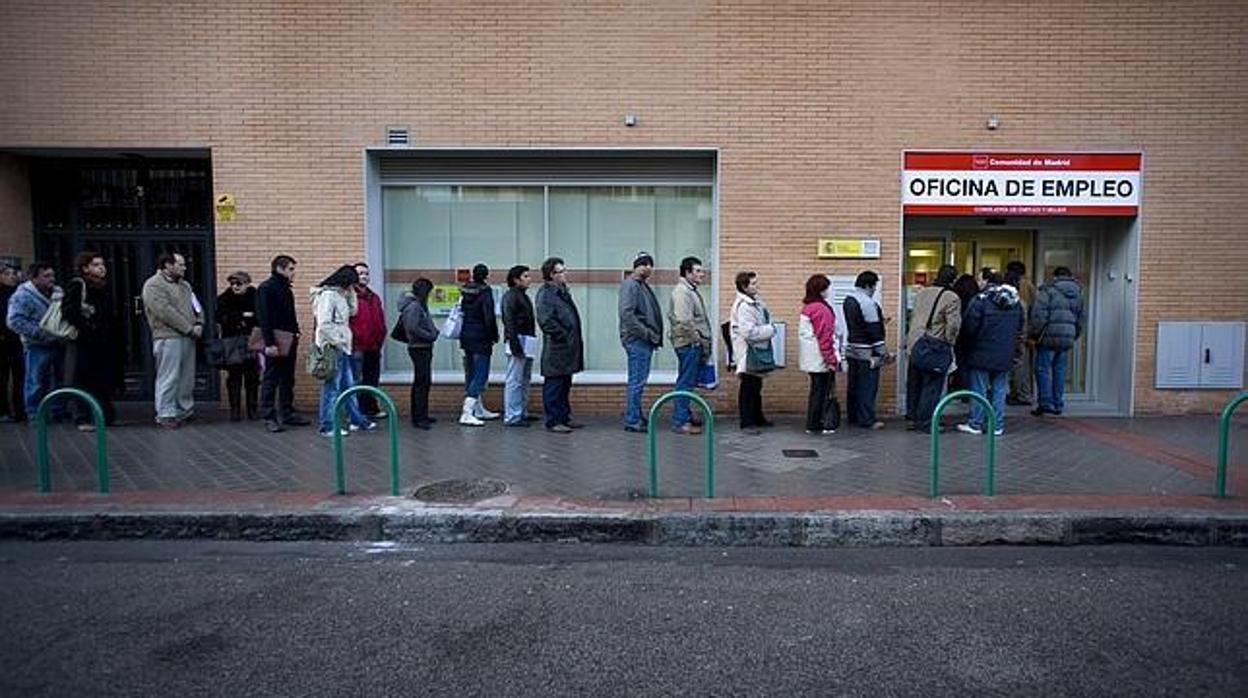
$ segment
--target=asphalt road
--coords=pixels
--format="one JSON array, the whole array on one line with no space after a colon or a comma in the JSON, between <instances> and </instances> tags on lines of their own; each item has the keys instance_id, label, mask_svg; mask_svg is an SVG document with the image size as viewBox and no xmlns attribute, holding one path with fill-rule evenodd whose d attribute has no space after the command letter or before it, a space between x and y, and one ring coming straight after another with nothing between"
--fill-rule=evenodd
<instances>
[{"instance_id":1,"label":"asphalt road","mask_svg":"<svg viewBox=\"0 0 1248 698\"><path fill-rule=\"evenodd\" d=\"M582 545L430 546L176 542L0 544L3 629L0 638L0 696L204 695L490 695L1047 695L1248 695L1248 550L1143 547L830 550L656 548Z\"/></svg>"}]
</instances>

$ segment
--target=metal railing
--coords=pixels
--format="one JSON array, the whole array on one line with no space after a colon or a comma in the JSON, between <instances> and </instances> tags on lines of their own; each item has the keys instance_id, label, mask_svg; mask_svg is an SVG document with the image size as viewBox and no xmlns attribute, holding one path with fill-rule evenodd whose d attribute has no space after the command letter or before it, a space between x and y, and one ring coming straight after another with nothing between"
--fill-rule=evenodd
<instances>
[{"instance_id":1,"label":"metal railing","mask_svg":"<svg viewBox=\"0 0 1248 698\"><path fill-rule=\"evenodd\" d=\"M1228 401L1221 413L1219 420L1219 434L1218 457L1215 486L1215 497L1222 498L1226 497L1226 475L1229 458L1229 441L1230 423L1234 412L1238 406L1248 400L1248 391L1240 393Z\"/></svg>"},{"instance_id":2,"label":"metal railing","mask_svg":"<svg viewBox=\"0 0 1248 698\"><path fill-rule=\"evenodd\" d=\"M649 497L658 497L657 433L656 428L660 408L667 402L679 398L687 398L698 405L703 417L707 453L706 462L705 498L714 498L714 417L712 409L705 399L695 393L687 391L673 391L660 396L650 408L647 429L649 456Z\"/></svg>"},{"instance_id":3,"label":"metal railing","mask_svg":"<svg viewBox=\"0 0 1248 698\"><path fill-rule=\"evenodd\" d=\"M364 392L370 393L382 401L386 406L390 446L389 454L390 468L390 496L399 496L398 412L392 399L387 393L373 386L365 385L355 385L340 393L332 406L333 424L333 439L335 454L335 462L336 494L342 495L346 494L342 441L342 431L340 427L341 412L344 400L357 393Z\"/></svg>"},{"instance_id":4,"label":"metal railing","mask_svg":"<svg viewBox=\"0 0 1248 698\"><path fill-rule=\"evenodd\" d=\"M92 411L96 437L96 453L98 488L100 494L109 494L109 476L105 419L101 406L93 396L81 390L73 388L61 388L51 392L40 402L35 415L35 423L37 443L37 461L38 493L49 493L51 489L51 481L46 418L52 403L63 397L76 397L87 403Z\"/></svg>"},{"instance_id":5,"label":"metal railing","mask_svg":"<svg viewBox=\"0 0 1248 698\"><path fill-rule=\"evenodd\" d=\"M939 452L940 418L943 411L950 402L962 398L974 399L983 406L987 416L986 440L986 455L987 467L985 491L987 496L994 496L995 492L994 472L995 468L995 457L996 419L992 404L983 396L970 390L959 390L947 395L937 404L931 419L930 440L931 448L929 497L938 497Z\"/></svg>"}]
</instances>

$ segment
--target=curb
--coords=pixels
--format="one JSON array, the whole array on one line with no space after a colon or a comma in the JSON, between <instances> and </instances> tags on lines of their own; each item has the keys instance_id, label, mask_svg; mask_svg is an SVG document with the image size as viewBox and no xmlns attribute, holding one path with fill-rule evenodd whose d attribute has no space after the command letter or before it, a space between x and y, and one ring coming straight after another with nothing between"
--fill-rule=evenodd
<instances>
[{"instance_id":1,"label":"curb","mask_svg":"<svg viewBox=\"0 0 1248 698\"><path fill-rule=\"evenodd\" d=\"M413 543L494 543L547 542L624 543L663 546L732 546L828 548L859 547L1154 544L1192 546L1248 546L1248 514L1125 512L918 513L903 511L860 511L849 513L645 513L515 512L447 509L400 512L388 507L324 512L272 512L256 513L181 511L142 513L85 512L63 513L0 513L0 540L46 541L51 540L194 539L258 541L389 541Z\"/></svg>"}]
</instances>

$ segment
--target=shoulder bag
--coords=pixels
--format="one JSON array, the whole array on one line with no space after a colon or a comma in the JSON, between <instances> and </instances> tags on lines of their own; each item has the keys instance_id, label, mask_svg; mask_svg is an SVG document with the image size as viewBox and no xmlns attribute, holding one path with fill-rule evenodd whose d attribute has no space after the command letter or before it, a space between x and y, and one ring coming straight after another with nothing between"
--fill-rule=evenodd
<instances>
[{"instance_id":1,"label":"shoulder bag","mask_svg":"<svg viewBox=\"0 0 1248 698\"><path fill-rule=\"evenodd\" d=\"M910 363L919 371L944 375L948 372L953 360L952 346L945 342L929 334L933 317L939 305L940 298L947 289L942 288L935 299L924 329L924 333L910 350Z\"/></svg>"}]
</instances>

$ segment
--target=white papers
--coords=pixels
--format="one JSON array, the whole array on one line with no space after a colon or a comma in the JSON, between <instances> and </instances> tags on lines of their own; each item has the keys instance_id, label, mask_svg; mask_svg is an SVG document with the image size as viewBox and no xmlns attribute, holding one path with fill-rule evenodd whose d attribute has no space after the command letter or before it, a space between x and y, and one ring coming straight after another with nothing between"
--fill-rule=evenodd
<instances>
[{"instance_id":1,"label":"white papers","mask_svg":"<svg viewBox=\"0 0 1248 698\"><path fill-rule=\"evenodd\" d=\"M538 358L538 339L536 336L522 335L519 338L523 352L526 358ZM505 355L510 356L512 355L511 345L510 342L504 342L505 348Z\"/></svg>"}]
</instances>

